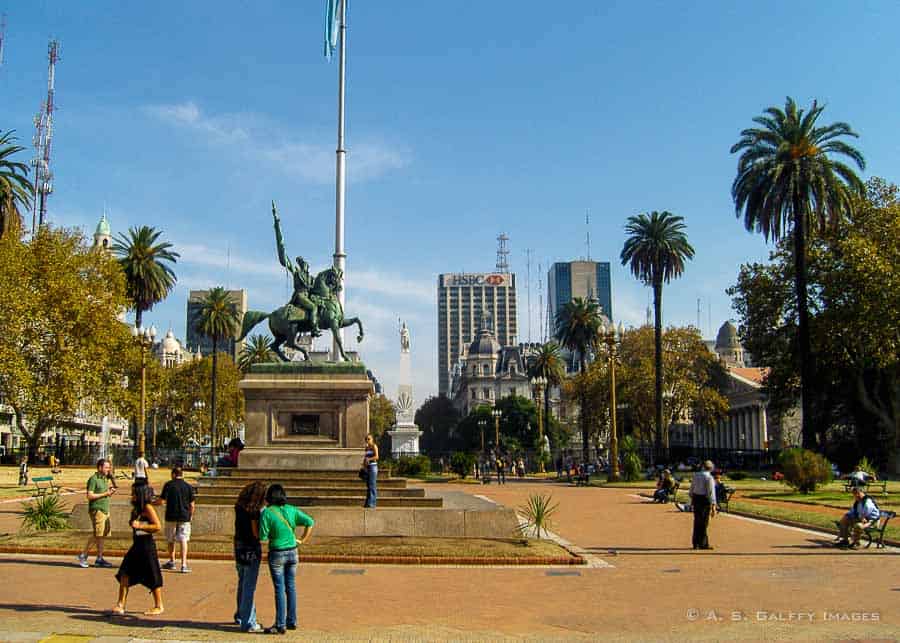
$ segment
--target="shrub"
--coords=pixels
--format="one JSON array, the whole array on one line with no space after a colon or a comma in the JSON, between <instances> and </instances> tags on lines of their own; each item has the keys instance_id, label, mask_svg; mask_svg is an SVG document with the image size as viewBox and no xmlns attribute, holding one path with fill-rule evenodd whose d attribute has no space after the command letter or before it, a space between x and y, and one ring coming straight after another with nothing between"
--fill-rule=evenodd
<instances>
[{"instance_id":1,"label":"shrub","mask_svg":"<svg viewBox=\"0 0 900 643\"><path fill-rule=\"evenodd\" d=\"M640 456L638 452L638 445L632 436L626 436L622 439L620 448L623 455L622 477L624 481L631 482L636 481L641 478L643 467Z\"/></svg>"},{"instance_id":2,"label":"shrub","mask_svg":"<svg viewBox=\"0 0 900 643\"><path fill-rule=\"evenodd\" d=\"M534 494L529 496L528 500L525 506L521 507L519 511L524 519L524 523L519 526L519 530L524 534L528 533L532 533L540 540L542 532L547 533L552 526L552 518L558 508L558 503L552 504L552 495L548 494L546 496Z\"/></svg>"},{"instance_id":3,"label":"shrub","mask_svg":"<svg viewBox=\"0 0 900 643\"><path fill-rule=\"evenodd\" d=\"M784 480L792 487L805 494L815 491L818 484L830 482L832 478L832 472L830 463L824 456L802 448L791 448L782 452L779 458L779 465L784 476Z\"/></svg>"},{"instance_id":4,"label":"shrub","mask_svg":"<svg viewBox=\"0 0 900 643\"><path fill-rule=\"evenodd\" d=\"M875 465L864 456L859 461L856 466L856 470L868 473L872 475L876 475L876 469Z\"/></svg>"},{"instance_id":5,"label":"shrub","mask_svg":"<svg viewBox=\"0 0 900 643\"><path fill-rule=\"evenodd\" d=\"M39 497L30 503L23 503L23 528L28 531L45 531L66 529L69 527L68 520L68 513L58 494L48 493Z\"/></svg>"},{"instance_id":6,"label":"shrub","mask_svg":"<svg viewBox=\"0 0 900 643\"><path fill-rule=\"evenodd\" d=\"M450 459L450 466L451 470L462 478L466 478L472 471L476 461L476 459L474 455L462 452L454 452Z\"/></svg>"},{"instance_id":7,"label":"shrub","mask_svg":"<svg viewBox=\"0 0 900 643\"><path fill-rule=\"evenodd\" d=\"M743 480L747 478L747 473L739 471L735 471L727 474L728 478L735 481Z\"/></svg>"},{"instance_id":8,"label":"shrub","mask_svg":"<svg viewBox=\"0 0 900 643\"><path fill-rule=\"evenodd\" d=\"M420 476L429 474L431 470L431 461L427 456L423 455L417 456L400 456L393 471L399 476Z\"/></svg>"}]
</instances>

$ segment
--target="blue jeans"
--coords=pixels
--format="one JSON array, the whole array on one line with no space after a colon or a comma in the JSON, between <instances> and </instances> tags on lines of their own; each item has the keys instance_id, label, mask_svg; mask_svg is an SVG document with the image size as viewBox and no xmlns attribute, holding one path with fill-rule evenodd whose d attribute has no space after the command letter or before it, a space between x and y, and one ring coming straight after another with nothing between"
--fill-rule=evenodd
<instances>
[{"instance_id":1,"label":"blue jeans","mask_svg":"<svg viewBox=\"0 0 900 643\"><path fill-rule=\"evenodd\" d=\"M367 468L367 493L364 507L375 508L377 505L377 481L378 469L377 464L369 464Z\"/></svg>"},{"instance_id":2,"label":"blue jeans","mask_svg":"<svg viewBox=\"0 0 900 643\"><path fill-rule=\"evenodd\" d=\"M236 548L235 554L238 577L235 620L239 621L240 629L244 631L251 629L257 624L254 597L261 560L261 552L252 548Z\"/></svg>"},{"instance_id":3,"label":"blue jeans","mask_svg":"<svg viewBox=\"0 0 900 643\"><path fill-rule=\"evenodd\" d=\"M296 590L295 579L298 560L297 549L282 551L269 551L268 558L268 564L274 587L276 614L275 627L283 628L289 625L293 626L297 625L296 604Z\"/></svg>"}]
</instances>

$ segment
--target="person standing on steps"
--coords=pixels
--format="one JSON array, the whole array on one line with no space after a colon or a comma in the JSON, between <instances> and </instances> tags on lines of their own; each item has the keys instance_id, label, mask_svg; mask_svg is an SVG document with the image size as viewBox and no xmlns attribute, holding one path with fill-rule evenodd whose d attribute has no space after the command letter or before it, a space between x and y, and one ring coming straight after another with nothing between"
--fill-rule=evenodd
<instances>
[{"instance_id":1,"label":"person standing on steps","mask_svg":"<svg viewBox=\"0 0 900 643\"><path fill-rule=\"evenodd\" d=\"M365 444L365 454L363 464L367 474L366 480L367 492L364 508L376 508L377 502L377 490L378 462L379 457L378 448L374 441L372 434L367 434Z\"/></svg>"},{"instance_id":2,"label":"person standing on steps","mask_svg":"<svg viewBox=\"0 0 900 643\"><path fill-rule=\"evenodd\" d=\"M97 557L93 566L108 568L113 566L103 558L104 539L109 536L111 531L110 520L110 505L109 498L116 493L117 489L110 485L110 477L111 465L110 461L102 458L97 461L97 470L86 482L86 497L88 501L88 510L92 526L92 532L87 541L83 550L77 557L80 567L88 568L88 556L91 546L96 542L97 550Z\"/></svg>"},{"instance_id":3,"label":"person standing on steps","mask_svg":"<svg viewBox=\"0 0 900 643\"><path fill-rule=\"evenodd\" d=\"M180 545L181 552L180 571L187 574L191 571L187 564L188 544L191 534L191 522L195 507L196 492L192 486L184 481L182 468L176 465L171 472L171 480L164 485L159 497L152 503L158 505L165 502L166 506L165 518L166 522L165 530L168 547L169 560L164 564L163 569L176 570L175 555L176 542Z\"/></svg>"},{"instance_id":4,"label":"person standing on steps","mask_svg":"<svg viewBox=\"0 0 900 643\"><path fill-rule=\"evenodd\" d=\"M714 469L713 463L708 460L703 463L702 469L694 474L690 488L690 494L694 517L692 543L693 549L706 550L714 549L709 545L708 534L708 528L710 517L715 515L717 502L716 498L715 483L711 473Z\"/></svg>"},{"instance_id":5,"label":"person standing on steps","mask_svg":"<svg viewBox=\"0 0 900 643\"><path fill-rule=\"evenodd\" d=\"M276 620L274 625L264 630L266 634L285 634L285 629L297 629L296 591L295 579L298 560L297 546L298 542L293 531L299 526L305 527L298 544L304 544L309 538L315 523L312 518L296 507L288 504L285 491L281 484L272 484L266 492L267 506L260 515L259 540L268 543L268 565L274 588L276 611Z\"/></svg>"}]
</instances>

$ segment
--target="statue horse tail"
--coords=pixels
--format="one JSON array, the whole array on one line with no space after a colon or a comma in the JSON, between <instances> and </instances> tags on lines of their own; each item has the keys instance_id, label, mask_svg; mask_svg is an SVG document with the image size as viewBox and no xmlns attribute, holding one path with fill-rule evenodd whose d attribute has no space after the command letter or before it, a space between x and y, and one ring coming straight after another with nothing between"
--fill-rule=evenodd
<instances>
[{"instance_id":1,"label":"statue horse tail","mask_svg":"<svg viewBox=\"0 0 900 643\"><path fill-rule=\"evenodd\" d=\"M266 313L251 310L244 313L243 317L241 333L237 340L238 341L243 340L252 328L269 317L270 313Z\"/></svg>"}]
</instances>

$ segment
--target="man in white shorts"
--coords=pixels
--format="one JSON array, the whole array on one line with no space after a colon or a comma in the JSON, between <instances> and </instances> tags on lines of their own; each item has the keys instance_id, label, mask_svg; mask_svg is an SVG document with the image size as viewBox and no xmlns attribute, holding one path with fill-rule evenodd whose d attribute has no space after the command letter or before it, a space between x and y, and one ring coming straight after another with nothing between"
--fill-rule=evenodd
<instances>
[{"instance_id":1,"label":"man in white shorts","mask_svg":"<svg viewBox=\"0 0 900 643\"><path fill-rule=\"evenodd\" d=\"M166 522L165 530L168 547L169 560L161 568L171 570L176 570L175 555L175 549L176 543L180 544L181 552L181 561L180 572L185 573L191 572L187 562L188 548L191 532L191 521L195 506L196 493L193 487L183 480L183 471L179 465L172 468L172 479L166 483L154 504L166 504L165 518Z\"/></svg>"}]
</instances>

